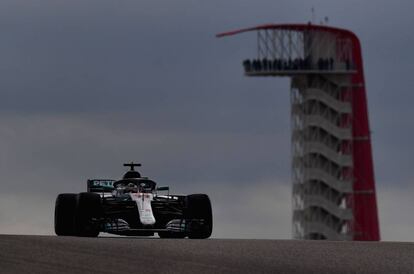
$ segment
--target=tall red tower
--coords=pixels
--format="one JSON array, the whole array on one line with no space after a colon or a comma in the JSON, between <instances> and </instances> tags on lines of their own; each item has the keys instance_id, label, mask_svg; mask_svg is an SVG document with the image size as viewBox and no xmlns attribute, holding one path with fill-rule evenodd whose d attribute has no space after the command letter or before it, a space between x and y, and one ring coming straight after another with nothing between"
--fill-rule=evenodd
<instances>
[{"instance_id":1,"label":"tall red tower","mask_svg":"<svg viewBox=\"0 0 414 274\"><path fill-rule=\"evenodd\" d=\"M370 241L380 241L371 143L361 47L358 37L348 30L314 24L270 24L218 34L218 38L253 31L257 33L257 58L244 60L243 64L246 76L286 76L291 78L292 159L293 203L293 238L306 239L353 240Z\"/></svg>"}]
</instances>

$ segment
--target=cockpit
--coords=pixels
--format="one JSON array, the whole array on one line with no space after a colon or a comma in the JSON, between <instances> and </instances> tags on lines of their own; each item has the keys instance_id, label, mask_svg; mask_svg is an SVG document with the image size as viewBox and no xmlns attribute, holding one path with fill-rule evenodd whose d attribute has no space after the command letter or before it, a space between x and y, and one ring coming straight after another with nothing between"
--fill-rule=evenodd
<instances>
[{"instance_id":1,"label":"cockpit","mask_svg":"<svg viewBox=\"0 0 414 274\"><path fill-rule=\"evenodd\" d=\"M144 193L152 193L155 189L157 184L153 181L145 178L133 178L131 179L123 179L115 182L113 185L115 189L118 193L135 193L139 192Z\"/></svg>"},{"instance_id":2,"label":"cockpit","mask_svg":"<svg viewBox=\"0 0 414 274\"><path fill-rule=\"evenodd\" d=\"M141 177L141 174L133 168L141 166L141 164L132 163L126 164L123 165L130 167L130 170L125 173L122 179L117 181L113 183L113 186L117 195L121 195L125 193L138 193L136 192L145 193L152 193L156 188L156 184L154 181L150 180L146 177Z\"/></svg>"}]
</instances>

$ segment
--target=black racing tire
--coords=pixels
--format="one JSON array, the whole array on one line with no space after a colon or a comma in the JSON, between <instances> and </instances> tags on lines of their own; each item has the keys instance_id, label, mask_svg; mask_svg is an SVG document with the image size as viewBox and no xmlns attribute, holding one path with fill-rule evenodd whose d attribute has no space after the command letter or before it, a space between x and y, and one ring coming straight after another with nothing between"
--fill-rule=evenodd
<instances>
[{"instance_id":1,"label":"black racing tire","mask_svg":"<svg viewBox=\"0 0 414 274\"><path fill-rule=\"evenodd\" d=\"M186 237L187 235L185 233L179 232L172 232L167 231L163 232L158 232L158 236L161 238L166 238L177 239L181 239Z\"/></svg>"},{"instance_id":2,"label":"black racing tire","mask_svg":"<svg viewBox=\"0 0 414 274\"><path fill-rule=\"evenodd\" d=\"M189 220L194 219L204 219L204 226L197 226L191 225L190 231L188 234L189 239L205 239L210 237L212 233L213 224L212 217L212 209L210 200L207 194L193 194L186 197L185 219Z\"/></svg>"},{"instance_id":3,"label":"black racing tire","mask_svg":"<svg viewBox=\"0 0 414 274\"><path fill-rule=\"evenodd\" d=\"M96 220L98 220L103 216L102 201L100 195L95 193L84 192L77 195L77 199L75 219L75 227L77 236L86 237L98 237L100 230L100 223Z\"/></svg>"},{"instance_id":4,"label":"black racing tire","mask_svg":"<svg viewBox=\"0 0 414 274\"><path fill-rule=\"evenodd\" d=\"M64 193L66 194L58 194L55 204L54 223L54 227L56 235L61 236L73 236L76 234L74 222L75 216L77 196L76 194L70 194Z\"/></svg>"}]
</instances>

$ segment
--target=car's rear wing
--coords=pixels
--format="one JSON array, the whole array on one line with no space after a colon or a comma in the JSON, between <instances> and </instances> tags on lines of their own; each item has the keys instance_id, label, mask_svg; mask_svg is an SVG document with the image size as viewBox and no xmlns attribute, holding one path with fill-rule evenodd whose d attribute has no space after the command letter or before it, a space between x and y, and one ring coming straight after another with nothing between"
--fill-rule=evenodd
<instances>
[{"instance_id":1,"label":"car's rear wing","mask_svg":"<svg viewBox=\"0 0 414 274\"><path fill-rule=\"evenodd\" d=\"M89 179L87 182L87 191L90 192L96 192L100 193L107 192L111 192L115 189L113 185L113 183L117 180L101 179Z\"/></svg>"}]
</instances>

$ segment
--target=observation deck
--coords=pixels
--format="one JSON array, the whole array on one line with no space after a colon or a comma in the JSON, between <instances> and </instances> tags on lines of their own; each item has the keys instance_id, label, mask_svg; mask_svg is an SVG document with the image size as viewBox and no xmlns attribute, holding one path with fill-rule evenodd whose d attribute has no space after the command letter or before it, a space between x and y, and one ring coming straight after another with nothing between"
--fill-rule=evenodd
<instances>
[{"instance_id":1,"label":"observation deck","mask_svg":"<svg viewBox=\"0 0 414 274\"><path fill-rule=\"evenodd\" d=\"M344 75L355 74L356 70L352 68L351 64L346 62L335 64L333 58L327 59L323 59L321 58L313 65L310 60L299 59L297 58L293 60L281 59L275 59L271 60L265 59L260 60L258 59L248 59L243 62L243 68L246 76L286 76L290 77L300 75Z\"/></svg>"}]
</instances>

